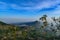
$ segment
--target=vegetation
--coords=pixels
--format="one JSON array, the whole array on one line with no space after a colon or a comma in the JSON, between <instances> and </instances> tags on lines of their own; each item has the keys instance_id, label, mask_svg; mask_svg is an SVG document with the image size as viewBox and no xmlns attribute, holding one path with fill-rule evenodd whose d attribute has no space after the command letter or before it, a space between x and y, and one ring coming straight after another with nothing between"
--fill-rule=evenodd
<instances>
[{"instance_id":1,"label":"vegetation","mask_svg":"<svg viewBox=\"0 0 60 40\"><path fill-rule=\"evenodd\" d=\"M53 18L53 21L56 21L54 22L58 25L56 25L57 29L56 30L51 28L51 31L46 30L45 31L46 27L50 27L47 25L49 25L47 19L46 18L47 16L45 15L39 19L43 21L43 25L38 27L41 27L39 29L35 29L37 28L33 26L25 27L20 27L13 25L9 25L0 21L0 40L60 40L60 37L58 36L56 36L57 30L59 30L60 32L60 24L57 23L55 18ZM51 27L53 27L53 23L51 23ZM59 21L60 21L60 20L59 19Z\"/></svg>"},{"instance_id":2,"label":"vegetation","mask_svg":"<svg viewBox=\"0 0 60 40\"><path fill-rule=\"evenodd\" d=\"M0 22L1 25L5 25L7 24L1 21Z\"/></svg>"}]
</instances>

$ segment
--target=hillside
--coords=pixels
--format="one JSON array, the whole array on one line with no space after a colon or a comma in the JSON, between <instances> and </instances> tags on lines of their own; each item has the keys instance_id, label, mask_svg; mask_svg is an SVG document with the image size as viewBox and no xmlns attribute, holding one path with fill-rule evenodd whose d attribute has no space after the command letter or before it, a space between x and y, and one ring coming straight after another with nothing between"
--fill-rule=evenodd
<instances>
[{"instance_id":1,"label":"hillside","mask_svg":"<svg viewBox=\"0 0 60 40\"><path fill-rule=\"evenodd\" d=\"M0 20L0 25L6 25L6 23L5 23L1 21Z\"/></svg>"},{"instance_id":2,"label":"hillside","mask_svg":"<svg viewBox=\"0 0 60 40\"><path fill-rule=\"evenodd\" d=\"M21 23L23 26L25 24L30 26L21 27L16 25L13 25L9 24L9 25L3 22L0 22L0 40L60 40L60 22L58 21L60 21L58 17L58 19L52 18L50 18L45 15L44 15L37 21L25 23ZM19 23L18 25L20 25Z\"/></svg>"}]
</instances>

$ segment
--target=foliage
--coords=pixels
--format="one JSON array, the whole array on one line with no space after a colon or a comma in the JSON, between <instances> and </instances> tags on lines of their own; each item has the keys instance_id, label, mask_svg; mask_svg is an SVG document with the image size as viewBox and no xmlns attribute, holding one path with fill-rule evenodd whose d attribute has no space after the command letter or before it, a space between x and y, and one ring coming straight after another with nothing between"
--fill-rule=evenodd
<instances>
[{"instance_id":1,"label":"foliage","mask_svg":"<svg viewBox=\"0 0 60 40\"><path fill-rule=\"evenodd\" d=\"M60 24L57 23L55 18L53 18L53 21L58 25L56 25L54 26L53 24L52 22L50 26L49 26L48 22L46 18L47 16L45 15L39 19L43 21L43 25L41 26L42 25L38 26L39 28L40 29L36 29L36 27L32 26L26 27L28 28L23 27L23 28L18 26L10 25L5 24L7 23L1 22L0 23L0 40L60 40L59 35L57 38L56 33L58 33L59 30L60 32ZM51 27L54 27L52 26L56 27L55 26L57 27L57 29L49 28L52 30L46 30L47 27ZM36 21L37 23L39 22L37 21ZM45 21L44 22L44 20L45 20ZM57 32L57 30L58 30L58 31Z\"/></svg>"}]
</instances>

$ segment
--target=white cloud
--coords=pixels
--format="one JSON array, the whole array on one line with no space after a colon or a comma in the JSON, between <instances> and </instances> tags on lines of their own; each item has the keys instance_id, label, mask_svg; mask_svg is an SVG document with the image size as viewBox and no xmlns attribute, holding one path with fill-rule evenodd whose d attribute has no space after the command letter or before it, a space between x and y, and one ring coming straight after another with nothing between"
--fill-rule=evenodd
<instances>
[{"instance_id":1,"label":"white cloud","mask_svg":"<svg viewBox=\"0 0 60 40\"><path fill-rule=\"evenodd\" d=\"M33 3L31 2L30 3L21 3L21 5L23 5L23 6L21 6L16 4L11 4L11 6L13 9L21 10L22 9L22 10L38 10L39 8L40 10L44 8L49 8L53 6L55 6L60 3L60 0L53 0L53 1L51 0L40 2L38 1L38 3L34 3L34 2ZM30 3L31 3L31 4ZM30 5L30 6L29 5Z\"/></svg>"},{"instance_id":2,"label":"white cloud","mask_svg":"<svg viewBox=\"0 0 60 40\"><path fill-rule=\"evenodd\" d=\"M60 6L58 5L56 9L49 13L55 14L53 15L60 14Z\"/></svg>"},{"instance_id":3,"label":"white cloud","mask_svg":"<svg viewBox=\"0 0 60 40\"><path fill-rule=\"evenodd\" d=\"M7 5L5 2L0 2L0 10L4 10L7 9L8 6Z\"/></svg>"},{"instance_id":4,"label":"white cloud","mask_svg":"<svg viewBox=\"0 0 60 40\"><path fill-rule=\"evenodd\" d=\"M53 6L58 6L56 5L60 3L60 0L43 0L42 2L39 0L34 0L37 2L32 1L34 2L31 1L26 3L21 2L23 3L20 3L20 5L18 5L14 3L10 4L12 3L9 4L4 2L0 2L0 9L8 9L10 6L12 9L21 10L28 10L29 11L34 10L32 11L37 10L42 10L44 8L49 8Z\"/></svg>"}]
</instances>

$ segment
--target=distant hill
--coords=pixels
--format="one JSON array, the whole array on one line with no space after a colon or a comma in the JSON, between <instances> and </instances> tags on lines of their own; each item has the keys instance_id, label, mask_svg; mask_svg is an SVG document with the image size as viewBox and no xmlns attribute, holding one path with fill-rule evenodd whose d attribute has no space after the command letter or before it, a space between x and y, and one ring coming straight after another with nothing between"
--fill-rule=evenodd
<instances>
[{"instance_id":1,"label":"distant hill","mask_svg":"<svg viewBox=\"0 0 60 40\"><path fill-rule=\"evenodd\" d=\"M0 20L0 25L6 25L6 23L5 23L1 21Z\"/></svg>"},{"instance_id":2,"label":"distant hill","mask_svg":"<svg viewBox=\"0 0 60 40\"><path fill-rule=\"evenodd\" d=\"M31 26L35 25L38 21L31 21L33 22L29 22L19 23L13 23L13 25L26 25Z\"/></svg>"}]
</instances>

